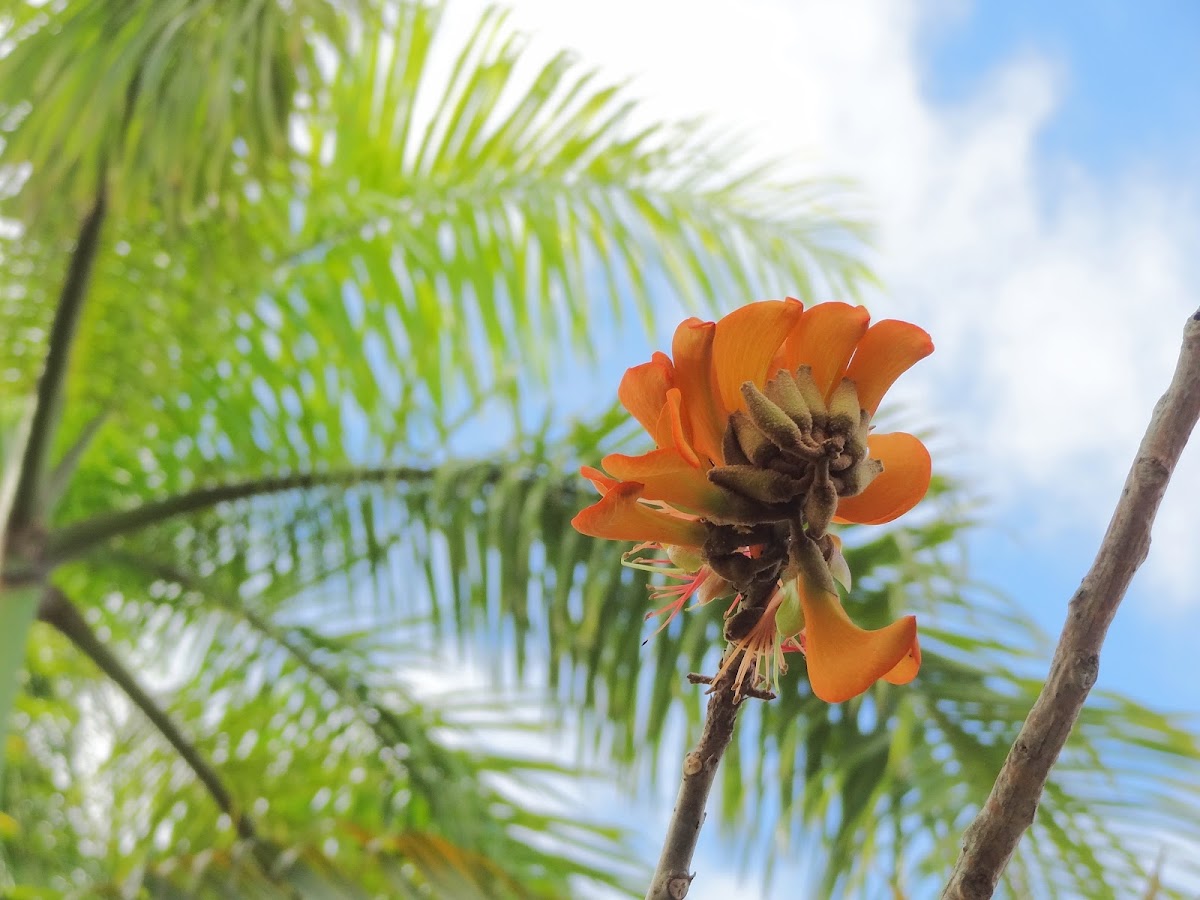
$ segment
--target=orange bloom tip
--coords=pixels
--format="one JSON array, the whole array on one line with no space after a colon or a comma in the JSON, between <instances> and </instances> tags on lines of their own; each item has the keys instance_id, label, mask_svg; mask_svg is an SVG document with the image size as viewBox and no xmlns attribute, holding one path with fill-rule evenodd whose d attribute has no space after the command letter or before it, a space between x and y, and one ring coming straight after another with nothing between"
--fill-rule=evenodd
<instances>
[{"instance_id":1,"label":"orange bloom tip","mask_svg":"<svg viewBox=\"0 0 1200 900\"><path fill-rule=\"evenodd\" d=\"M915 363L931 354L934 348L930 335L917 325L899 320L882 320L867 330L860 341L846 371L846 376L855 382L861 407L874 416L884 395L894 382Z\"/></svg>"},{"instance_id":2,"label":"orange bloom tip","mask_svg":"<svg viewBox=\"0 0 1200 900\"><path fill-rule=\"evenodd\" d=\"M675 379L674 368L670 358L665 353L655 352L650 362L632 367L626 371L618 388L618 399L649 433L653 436L661 411L666 403L667 393L674 385Z\"/></svg>"},{"instance_id":3,"label":"orange bloom tip","mask_svg":"<svg viewBox=\"0 0 1200 900\"><path fill-rule=\"evenodd\" d=\"M669 544L698 549L702 547L706 537L706 528L701 522L669 511L654 508L640 501L645 487L637 482L618 482L598 502L582 510L572 521L572 526L583 534L604 539Z\"/></svg>"},{"instance_id":4,"label":"orange bloom tip","mask_svg":"<svg viewBox=\"0 0 1200 900\"><path fill-rule=\"evenodd\" d=\"M717 322L713 340L712 355L716 386L724 412L728 413L746 407L740 386L748 380L761 387L767 379L774 356L803 314L803 305L797 302L771 300L748 304L733 311Z\"/></svg>"},{"instance_id":5,"label":"orange bloom tip","mask_svg":"<svg viewBox=\"0 0 1200 900\"><path fill-rule=\"evenodd\" d=\"M860 339L867 332L870 316L865 307L838 302L825 302L812 307L801 316L786 340L778 361L783 368L793 372L801 365L809 366L815 383L821 395L826 396L839 381Z\"/></svg>"},{"instance_id":6,"label":"orange bloom tip","mask_svg":"<svg viewBox=\"0 0 1200 900\"><path fill-rule=\"evenodd\" d=\"M678 388L671 388L666 393L666 401L660 412L659 417L652 435L660 448L673 448L694 468L701 467L701 461L692 446L688 428L685 424L682 403L682 391Z\"/></svg>"},{"instance_id":7,"label":"orange bloom tip","mask_svg":"<svg viewBox=\"0 0 1200 900\"><path fill-rule=\"evenodd\" d=\"M690 317L679 325L673 337L672 352L675 369L675 384L681 395L681 415L696 452L711 462L719 464L722 457L722 441L726 425L713 382L712 350L717 324Z\"/></svg>"},{"instance_id":8,"label":"orange bloom tip","mask_svg":"<svg viewBox=\"0 0 1200 900\"><path fill-rule=\"evenodd\" d=\"M904 685L913 681L919 672L921 661L921 654L918 640L914 638L913 647L905 657L883 676L883 680L894 685Z\"/></svg>"},{"instance_id":9,"label":"orange bloom tip","mask_svg":"<svg viewBox=\"0 0 1200 900\"><path fill-rule=\"evenodd\" d=\"M931 479L931 461L928 451L920 440L911 434L898 432L871 436L867 440L870 456L882 462L883 470L861 494L841 499L838 504L835 522L877 525L892 521L912 509L927 493Z\"/></svg>"},{"instance_id":10,"label":"orange bloom tip","mask_svg":"<svg viewBox=\"0 0 1200 900\"><path fill-rule=\"evenodd\" d=\"M676 448L670 447L635 456L611 454L602 460L604 469L622 481L636 482L644 486L644 499L664 502L680 507L699 515L719 514L729 505L726 497L718 487L708 480L705 471L696 466Z\"/></svg>"},{"instance_id":11,"label":"orange bloom tip","mask_svg":"<svg viewBox=\"0 0 1200 900\"><path fill-rule=\"evenodd\" d=\"M603 472L590 466L582 466L579 473L585 478L590 481L600 494L603 495L607 493L620 482L616 479L612 478Z\"/></svg>"},{"instance_id":12,"label":"orange bloom tip","mask_svg":"<svg viewBox=\"0 0 1200 900\"><path fill-rule=\"evenodd\" d=\"M814 695L827 702L837 703L849 700L863 693L882 678L899 684L911 681L919 668L920 654L914 616L907 616L881 629L870 631L861 628L851 621L835 595L822 590L817 590L802 577L799 584L805 620L805 649L810 681Z\"/></svg>"}]
</instances>

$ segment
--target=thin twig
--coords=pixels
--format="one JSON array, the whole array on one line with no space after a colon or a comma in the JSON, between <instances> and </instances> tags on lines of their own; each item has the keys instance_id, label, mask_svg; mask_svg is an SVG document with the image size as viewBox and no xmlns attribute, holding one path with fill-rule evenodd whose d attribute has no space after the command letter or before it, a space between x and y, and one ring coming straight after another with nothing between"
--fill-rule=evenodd
<instances>
[{"instance_id":1,"label":"thin twig","mask_svg":"<svg viewBox=\"0 0 1200 900\"><path fill-rule=\"evenodd\" d=\"M238 810L232 794L217 772L171 718L145 690L95 633L74 603L55 587L49 587L43 594L38 610L38 618L63 634L109 678L117 685L172 746L191 769L221 810L230 817L240 837L245 840L256 841L256 831L250 819Z\"/></svg>"},{"instance_id":2,"label":"thin twig","mask_svg":"<svg viewBox=\"0 0 1200 900\"><path fill-rule=\"evenodd\" d=\"M1176 464L1200 414L1200 310L1185 325L1182 349L1172 382L1156 406L1096 558L1069 605L1068 614L1046 682L1011 749L987 801L964 835L962 852L942 896L943 900L984 900L991 897L1002 872L1025 830L1032 824L1047 777L1067 739L1098 673L1099 655L1104 636L1137 568L1148 555L1152 523Z\"/></svg>"},{"instance_id":3,"label":"thin twig","mask_svg":"<svg viewBox=\"0 0 1200 900\"><path fill-rule=\"evenodd\" d=\"M745 698L750 698L768 701L776 699L777 695L771 691L745 687L744 685L739 694ZM714 677L696 673L689 673L686 677L689 683L699 685L712 685L714 682Z\"/></svg>"},{"instance_id":4,"label":"thin twig","mask_svg":"<svg viewBox=\"0 0 1200 900\"><path fill-rule=\"evenodd\" d=\"M60 295L51 329L44 368L38 382L34 415L23 457L10 519L12 531L34 522L39 514L39 497L58 418L69 358L99 243L101 227L106 214L107 194L103 172L94 201L82 223Z\"/></svg>"},{"instance_id":5,"label":"thin twig","mask_svg":"<svg viewBox=\"0 0 1200 900\"><path fill-rule=\"evenodd\" d=\"M737 666L728 666L715 682L710 678L706 683L712 684L703 731L695 748L685 756L681 784L658 864L646 896L646 900L682 900L687 894L693 877L689 869L705 816L705 808L720 761L731 740L741 699L735 684Z\"/></svg>"}]
</instances>

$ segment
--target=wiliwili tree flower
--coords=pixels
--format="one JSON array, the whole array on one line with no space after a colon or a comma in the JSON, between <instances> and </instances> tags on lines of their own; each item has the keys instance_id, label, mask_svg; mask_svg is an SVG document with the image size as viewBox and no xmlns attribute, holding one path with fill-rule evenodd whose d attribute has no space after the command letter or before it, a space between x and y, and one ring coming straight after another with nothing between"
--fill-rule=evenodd
<instances>
[{"instance_id":1,"label":"wiliwili tree flower","mask_svg":"<svg viewBox=\"0 0 1200 900\"><path fill-rule=\"evenodd\" d=\"M918 438L906 433L873 434L871 421L886 391L904 371L934 350L928 333L911 323L887 319L871 325L865 307L826 302L806 310L798 300L749 303L714 323L688 318L675 332L671 356L656 352L650 362L628 369L618 390L621 401L653 437L657 448L639 456L612 454L602 461L603 470L582 469L603 496L573 519L577 530L596 537L639 542L629 564L656 567L681 581L677 587L655 589L668 622L693 594L700 603L731 597L724 633L731 646L724 666L738 664L737 685L754 666L759 680L770 683L783 667L783 653L794 650L805 654L813 692L828 702L841 702L862 693L881 678L900 685L915 678L921 661L915 619L911 615L873 632L855 626L841 604L834 580L851 580L832 523L882 524L915 507L930 486L930 455ZM645 549L662 554L648 559L636 553Z\"/></svg>"}]
</instances>

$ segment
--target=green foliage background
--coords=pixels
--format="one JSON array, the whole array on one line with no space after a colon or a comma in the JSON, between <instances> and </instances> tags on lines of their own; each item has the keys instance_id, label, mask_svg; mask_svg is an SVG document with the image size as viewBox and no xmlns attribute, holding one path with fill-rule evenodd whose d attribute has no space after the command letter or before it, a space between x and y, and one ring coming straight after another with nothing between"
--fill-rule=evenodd
<instances>
[{"instance_id":1,"label":"green foliage background","mask_svg":"<svg viewBox=\"0 0 1200 900\"><path fill-rule=\"evenodd\" d=\"M618 565L622 547L581 537L567 523L585 501L576 466L639 440L619 409L567 422L538 400L565 370L594 364L595 335L616 327L656 333L655 304L669 294L712 316L761 295L853 298L870 280L854 192L832 179L791 182L739 165L737 149L692 124L644 125L627 93L566 55L535 61L495 9L459 47L435 4L259 0L230 7L212 0L76 1L40 6L8 2L0 15L7 53L0 59L0 361L11 508L6 513L0 631L28 638L26 659L6 650L0 676L16 685L0 804L0 888L10 896L572 896L601 887L638 894L648 861L623 832L579 805L603 777L639 789L676 778L675 763L698 728L702 698L681 677L716 663L720 615L694 612L645 647L646 579ZM723 769L717 822L754 870L797 856L810 862L817 896L923 896L947 868L1034 695L1045 642L1011 604L971 581L961 542L975 512L963 487L941 478L921 515L883 533L848 530L855 619L869 625L913 609L921 616L925 666L913 687L881 686L840 708L816 702L796 672L781 698L746 715ZM1128 897L1143 889L1163 831L1199 840L1195 733L1121 697L1094 698L1005 881L1010 896ZM589 775L512 746L542 746L565 730L604 773ZM456 690L455 661L489 658L496 696ZM17 424L36 405L27 446Z\"/></svg>"}]
</instances>

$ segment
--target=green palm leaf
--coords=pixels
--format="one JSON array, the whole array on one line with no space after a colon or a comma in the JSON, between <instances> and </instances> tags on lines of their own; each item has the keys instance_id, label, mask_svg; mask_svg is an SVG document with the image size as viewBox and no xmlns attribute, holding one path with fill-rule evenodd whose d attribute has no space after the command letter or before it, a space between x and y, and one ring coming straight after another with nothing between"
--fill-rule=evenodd
<instances>
[{"instance_id":1,"label":"green palm leaf","mask_svg":"<svg viewBox=\"0 0 1200 900\"><path fill-rule=\"evenodd\" d=\"M663 743L669 720L681 713L697 728L703 699L682 675L715 668L722 624L719 610L691 611L648 644L646 577L620 566L621 544L588 540L569 528L569 519L586 500L566 461L581 448L589 459L621 443L622 428L573 431L569 443L539 442L540 449L510 462L455 463L417 473L386 489L367 485L334 501L264 498L212 518L210 538L188 521L186 545L168 538L170 529L127 539L141 560L151 553L149 539L188 549L178 564L211 568L222 529L233 529L234 543L272 535L253 555L309 574L314 585L325 584L323 610L366 622L402 613L429 613L449 640L471 639L494 656L496 677L503 679L507 657L497 655L496 630L507 632L519 678L526 660L538 660L566 724L583 709L582 743L620 764L636 784L655 783L658 758L678 759L686 746ZM955 858L959 833L988 788L1040 684L1027 673L1047 642L1012 604L970 583L956 548L970 522L954 505L949 484L935 484L938 508L925 522L864 540L851 531L847 553L857 581L850 600L857 621L879 625L908 610L921 614L925 662L918 683L904 688L879 687L859 701L832 708L810 696L801 673L787 676L781 698L745 713L738 747L725 759L719 817L730 838L756 866L768 862L750 852L764 843L791 847L823 874L822 893L870 896L891 884L926 893ZM1090 708L1061 762L1034 829L1008 871L1006 885L1015 897L1034 884L1038 896L1124 896L1146 883L1145 863L1157 854L1156 835L1163 831L1198 838L1194 815L1197 791L1178 774L1200 757L1200 746L1188 724L1143 709L1120 695L1105 694ZM320 533L320 560L287 557L285 547L312 546L312 533ZM343 588L328 588L335 571ZM248 583L260 574L242 569Z\"/></svg>"},{"instance_id":2,"label":"green palm leaf","mask_svg":"<svg viewBox=\"0 0 1200 900\"><path fill-rule=\"evenodd\" d=\"M351 21L369 21L370 4L303 0L299 3L253 0L233 10L211 0L166 0L156 3L118 0L107 4L74 3L51 6L6 2L0 15L13 46L0 65L0 112L5 117L5 161L33 167L11 210L26 223L62 205L82 207L90 202L102 173L111 181L118 216L143 216L151 209L164 209L174 221L206 215L211 199L228 190L240 174L262 175L267 162L287 154L289 118L299 98L309 97L323 82L317 45L337 54L347 49Z\"/></svg>"},{"instance_id":3,"label":"green palm leaf","mask_svg":"<svg viewBox=\"0 0 1200 900\"><path fill-rule=\"evenodd\" d=\"M157 490L176 490L171 474L259 470L266 460L293 467L343 460L352 441L372 457L439 447L445 423L480 390L517 387L515 359L546 377L567 346L586 351L596 318L630 314L628 295L649 325L649 288L660 284L711 308L719 298L811 288L853 295L866 273L856 256L862 225L835 214L847 192L834 182L776 183L767 172L740 172L699 133L662 127L635 132L625 124L633 105L560 56L527 85L517 76L520 44L491 13L458 60L458 77L444 85L429 71L443 42L438 8L404 3L386 31L376 31L332 72L332 81L292 118L301 160L258 174L231 175L220 208L178 233L164 210L110 219L83 317L60 452L102 411L111 410L93 452L116 451L102 471L138 470L142 432L181 436ZM50 299L65 248L58 220L7 240L4 257L30 274L25 288L3 311L18 338L2 361L30 390L40 365ZM36 166L21 194L43 185ZM433 108L430 121L418 117L423 102ZM141 405L137 422L125 421L133 405Z\"/></svg>"},{"instance_id":4,"label":"green palm leaf","mask_svg":"<svg viewBox=\"0 0 1200 900\"><path fill-rule=\"evenodd\" d=\"M81 606L93 649L38 625L17 705L0 827L6 891L20 884L91 896L142 889L161 896L407 894L570 896L580 883L630 885L621 833L575 816L567 798L540 808L521 801L520 784L550 796L567 769L494 749L512 735L481 716L478 698L410 688L404 674L445 670L438 650L483 648L500 676L545 680L561 723L641 785L654 782L673 719L697 725L700 700L680 676L715 665L721 623L717 610L692 611L644 648L647 576L619 567L621 546L583 538L568 523L587 498L571 471L631 436L621 412L530 433L528 392L554 384L566 361L593 353L595 333L652 325L656 299L668 291L698 310L774 293L854 295L867 279L852 194L836 181L781 182L771 169L739 169L734 148L693 126L643 125L626 95L561 54L523 78L524 43L490 10L464 47L448 47L438 5L123 0L4 8L10 51L0 62L0 127L3 131L0 255L10 279L0 286L0 370L14 394L39 397L12 524L21 540L1 561L5 583L30 583L23 617L48 579ZM719 817L745 850L769 840L814 857L825 891L923 890L954 856L956 834L986 788L1030 700L1031 624L968 580L954 547L968 525L942 483L937 518L851 542L856 617L867 622L915 607L928 625L922 680L836 709L816 702L795 674L781 699L751 712L725 765ZM1159 829L1195 837L1195 789L1177 777L1199 754L1192 731L1111 695L1089 710L1009 874L1013 895L1127 896L1143 887ZM188 741L230 795L223 814L180 752ZM178 733L171 746L143 714L153 702ZM124 664L124 694L92 666ZM253 818L258 839L239 838L230 811ZM488 458L460 454L486 434Z\"/></svg>"}]
</instances>

